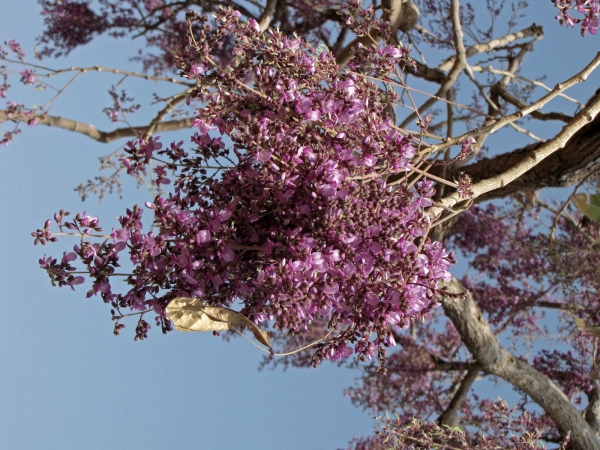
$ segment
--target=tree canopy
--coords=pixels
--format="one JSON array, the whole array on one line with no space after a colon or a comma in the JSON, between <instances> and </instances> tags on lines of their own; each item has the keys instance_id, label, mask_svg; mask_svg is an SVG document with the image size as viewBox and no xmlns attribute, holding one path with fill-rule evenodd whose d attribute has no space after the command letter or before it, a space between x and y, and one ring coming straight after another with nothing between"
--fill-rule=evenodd
<instances>
[{"instance_id":1,"label":"tree canopy","mask_svg":"<svg viewBox=\"0 0 600 450\"><path fill-rule=\"evenodd\" d=\"M308 1L98 0L93 2L39 0L46 23L33 57L14 40L0 47L0 96L8 100L0 115L5 146L27 127L48 126L80 134L119 149L101 158L101 168L111 171L77 187L82 199L121 190L121 177L132 177L149 190L146 204L130 206L114 223L86 212L58 211L32 234L35 244L62 246L62 256L45 256L39 261L54 285L80 290L87 279L92 282L86 297L98 297L109 306L116 336L127 333L126 324L135 323L134 339L150 338L152 328L242 335L266 352L264 366L317 366L326 360L362 369L362 379L346 392L358 407L396 414L381 421L378 434L353 441L351 448L538 448L539 444L566 448L600 449L599 301L600 182L600 89L590 85L587 98L573 99L568 89L585 81L600 63L600 52L552 88L539 73L529 77L526 61L547 30L527 20L538 14L552 14L552 7L491 0L474 5L456 0ZM117 84L108 89L113 103L103 111L116 127L107 132L73 118L52 115L52 107L74 79L89 72L107 72L148 85L160 109L149 122L133 126L137 112L146 108ZM139 71L96 66L59 69L51 67L100 35L145 46L132 57ZM557 26L572 27L580 45L594 45L599 22L600 4L596 0L554 1ZM518 392L522 400L512 408L477 389L482 379L503 380ZM11 82L57 92L44 106L27 106L12 96ZM492 134L521 134L524 143L520 148L499 148L487 143ZM551 333L560 335L551 348L533 348ZM51 85L52 77L68 73L74 77L59 88ZM453 267L458 261L468 261L469 273L458 276ZM168 132L187 130L187 141L170 140ZM564 188L557 197L545 188ZM549 136L537 136L540 122Z\"/></svg>"}]
</instances>

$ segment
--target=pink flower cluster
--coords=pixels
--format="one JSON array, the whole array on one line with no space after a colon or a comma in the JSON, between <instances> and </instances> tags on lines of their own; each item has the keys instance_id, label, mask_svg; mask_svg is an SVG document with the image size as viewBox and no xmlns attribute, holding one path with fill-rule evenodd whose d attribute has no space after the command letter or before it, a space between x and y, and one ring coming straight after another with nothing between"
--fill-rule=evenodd
<instances>
[{"instance_id":1,"label":"pink flower cluster","mask_svg":"<svg viewBox=\"0 0 600 450\"><path fill-rule=\"evenodd\" d=\"M569 27L574 27L578 24L581 24L581 33L583 37L588 31L595 36L600 25L599 15L600 13L600 3L596 0L551 0L560 11L556 18L560 24ZM583 15L583 19L571 16L570 11L574 10Z\"/></svg>"},{"instance_id":2,"label":"pink flower cluster","mask_svg":"<svg viewBox=\"0 0 600 450\"><path fill-rule=\"evenodd\" d=\"M214 305L229 306L238 301L243 314L258 323L272 322L273 327L293 333L305 331L313 321L325 318L336 332L313 356L313 365L325 358L335 360L356 352L361 359L385 358L385 346L395 345L390 326L408 327L411 320L419 320L438 305L434 299L442 281L451 279L448 270L453 260L439 243L427 239L430 219L423 209L432 205L433 183L426 178L409 183L408 170L416 155L412 137L392 127L378 100L379 89L372 81L337 66L330 52L317 53L301 39L291 39L274 30L267 36L260 35L254 22L242 23L236 11L224 10L217 14L218 28L212 29L204 18L190 17L201 24L195 39L178 59L183 76L201 80L191 98L201 98L205 108L198 110L192 151L184 150L182 142L165 147L156 139L128 144L123 162L132 175L146 169L151 158L163 162L153 171L165 185L173 180L173 192L146 204L154 213L153 231L142 232L142 208L136 207L119 218L120 228L112 231L112 242L92 245L85 240L74 249L95 282L88 295L99 295L115 307L144 312L155 310L165 332L164 309L173 297L199 297ZM125 279L131 288L126 294L114 293L110 281L121 251L127 249L135 270ZM237 59L220 67L212 58L210 51L234 36L233 52ZM98 224L87 216L78 216L74 222L63 225L87 237ZM371 58L408 58L404 51L384 50ZM389 174L406 174L391 187L385 183ZM144 338L146 328L135 336ZM251 86L239 80L251 80Z\"/></svg>"}]
</instances>

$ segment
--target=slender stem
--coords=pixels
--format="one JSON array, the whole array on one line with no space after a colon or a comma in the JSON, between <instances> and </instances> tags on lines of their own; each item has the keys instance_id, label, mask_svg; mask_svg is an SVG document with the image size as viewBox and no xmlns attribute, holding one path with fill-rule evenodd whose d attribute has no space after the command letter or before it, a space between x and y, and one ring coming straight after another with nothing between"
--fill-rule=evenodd
<instances>
[{"instance_id":1,"label":"slender stem","mask_svg":"<svg viewBox=\"0 0 600 450\"><path fill-rule=\"evenodd\" d=\"M306 349L320 342L325 340L334 331L333 327L325 336L301 348L290 352L277 354L273 354L273 356L286 356L294 354Z\"/></svg>"},{"instance_id":2,"label":"slender stem","mask_svg":"<svg viewBox=\"0 0 600 450\"><path fill-rule=\"evenodd\" d=\"M270 347L268 351L258 345L246 336L239 330L235 327L231 328L238 333L249 342L260 350L272 356L288 356L299 352L311 347L316 344L320 342L325 340L334 330L333 328L323 337L303 347L289 352L283 353L274 353Z\"/></svg>"},{"instance_id":3,"label":"slender stem","mask_svg":"<svg viewBox=\"0 0 600 450\"><path fill-rule=\"evenodd\" d=\"M137 312L136 313L122 314L119 316L115 316L113 320L119 320L125 317L128 317L138 315L142 315L152 311L152 309L148 309L148 310Z\"/></svg>"},{"instance_id":4,"label":"slender stem","mask_svg":"<svg viewBox=\"0 0 600 450\"><path fill-rule=\"evenodd\" d=\"M21 62L27 66L51 72L47 74L35 74L44 77L52 77L63 73L75 71L82 73L90 72L94 71L99 72L103 72L126 75L126 76L142 78L155 81L164 81L176 84L182 84L188 86L194 86L194 84L173 78L162 76L151 76L146 74L121 70L117 69L97 66L87 67L72 67L65 69L53 69L36 64L13 60L8 58L0 58L3 61L15 63L21 63Z\"/></svg>"},{"instance_id":5,"label":"slender stem","mask_svg":"<svg viewBox=\"0 0 600 450\"><path fill-rule=\"evenodd\" d=\"M129 276L133 276L133 274L129 273L111 273L113 274L108 274L105 276L123 276L127 277ZM72 272L68 272L71 274L84 274L88 275L91 273L87 271L74 271Z\"/></svg>"},{"instance_id":6,"label":"slender stem","mask_svg":"<svg viewBox=\"0 0 600 450\"><path fill-rule=\"evenodd\" d=\"M414 166L410 166L410 169L423 175L427 177L457 189L458 184L450 182L449 181L431 174L425 171L419 169Z\"/></svg>"},{"instance_id":7,"label":"slender stem","mask_svg":"<svg viewBox=\"0 0 600 450\"><path fill-rule=\"evenodd\" d=\"M52 233L52 236L71 236L86 237L90 237L106 239L111 239L111 236L91 234L77 233L59 232L55 232L57 233Z\"/></svg>"}]
</instances>

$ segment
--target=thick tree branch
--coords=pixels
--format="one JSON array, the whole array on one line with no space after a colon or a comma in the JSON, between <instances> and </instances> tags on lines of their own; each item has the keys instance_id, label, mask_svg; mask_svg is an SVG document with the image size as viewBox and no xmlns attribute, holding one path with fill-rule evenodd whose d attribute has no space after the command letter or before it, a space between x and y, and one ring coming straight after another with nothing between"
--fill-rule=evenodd
<instances>
[{"instance_id":1,"label":"thick tree branch","mask_svg":"<svg viewBox=\"0 0 600 450\"><path fill-rule=\"evenodd\" d=\"M600 111L600 96L597 96L568 124L550 141L538 144L513 166L502 166L505 170L474 183L472 189L474 199L481 200L493 196L492 191L500 189L522 176L528 171L532 169L549 156L565 146L586 125L591 123ZM474 131L473 135L484 134L479 131L485 128L491 133L502 126L526 115L540 108L558 93L564 91L566 87L584 81L587 77L600 63L600 52L584 70L567 81L556 86L553 91L528 107L501 119L491 126L482 127ZM440 202L446 207L451 207L464 200L456 193L445 198ZM432 215L440 214L441 208L432 208ZM440 149L446 148L447 143L440 145ZM448 140L453 141L458 138ZM439 146L431 146L435 148Z\"/></svg>"},{"instance_id":2,"label":"thick tree branch","mask_svg":"<svg viewBox=\"0 0 600 450\"><path fill-rule=\"evenodd\" d=\"M529 164L534 161L531 156L545 147L552 146L558 149L538 164L512 178L510 183L506 182L495 189L482 193L477 196L476 202L505 197L518 192L537 190L547 187L565 187L575 184L591 172L600 167L600 117L597 113L600 102L600 95L593 102L596 106L595 119L582 127L565 140L559 139L566 129L573 131L568 124L557 137L545 143L535 143L508 153L502 154L490 159L485 159L461 169L470 175L477 184L482 180L497 180L502 178L504 174L509 173L516 167ZM586 121L574 119L570 125L576 122L580 123Z\"/></svg>"},{"instance_id":3,"label":"thick tree branch","mask_svg":"<svg viewBox=\"0 0 600 450\"><path fill-rule=\"evenodd\" d=\"M268 29L270 25L274 15L278 2L278 0L267 0L267 3L263 12L258 20L258 22L261 32L263 32Z\"/></svg>"},{"instance_id":4,"label":"thick tree branch","mask_svg":"<svg viewBox=\"0 0 600 450\"><path fill-rule=\"evenodd\" d=\"M588 405L585 412L585 419L595 433L598 439L600 439L600 372L598 371L598 367L594 367L593 386L592 391L588 395Z\"/></svg>"},{"instance_id":5,"label":"thick tree branch","mask_svg":"<svg viewBox=\"0 0 600 450\"><path fill-rule=\"evenodd\" d=\"M549 379L525 362L515 357L502 347L486 320L470 295L458 280L454 279L451 285L453 292L466 294L459 297L446 297L442 299L442 305L446 314L453 323L465 345L483 370L500 377L507 381L530 397L543 408L556 424L560 432L565 436L570 430L573 447L580 450L600 450L600 444L594 432L560 389Z\"/></svg>"},{"instance_id":6,"label":"thick tree branch","mask_svg":"<svg viewBox=\"0 0 600 450\"><path fill-rule=\"evenodd\" d=\"M435 361L433 371L447 372L462 371L468 370L473 367L473 363L460 361Z\"/></svg>"},{"instance_id":7,"label":"thick tree branch","mask_svg":"<svg viewBox=\"0 0 600 450\"><path fill-rule=\"evenodd\" d=\"M415 60L415 64L418 72L412 75L438 84L442 84L446 78L446 73L436 68L432 68Z\"/></svg>"}]
</instances>

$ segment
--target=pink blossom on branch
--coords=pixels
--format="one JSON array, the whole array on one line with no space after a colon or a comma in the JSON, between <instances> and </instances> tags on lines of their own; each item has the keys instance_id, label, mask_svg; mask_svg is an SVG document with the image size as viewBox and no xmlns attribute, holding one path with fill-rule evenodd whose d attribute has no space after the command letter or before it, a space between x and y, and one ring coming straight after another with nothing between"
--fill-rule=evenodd
<instances>
[{"instance_id":1,"label":"pink blossom on branch","mask_svg":"<svg viewBox=\"0 0 600 450\"><path fill-rule=\"evenodd\" d=\"M98 218L84 213L65 223L62 212L54 217L62 234L74 234L81 241L60 258L43 257L39 263L55 284L73 287L85 281L74 266L77 259L91 280L87 294L111 303L116 335L125 327L119 322L127 308L139 316L134 339L146 339L151 326L142 318L151 313L164 334L173 328L163 312L173 297L197 296L213 305L234 306L256 323L277 327L279 343L293 350L334 330L329 340L292 359L294 365L315 365L326 359L342 364L350 358L386 362L387 375L379 364L368 365L363 380L347 393L357 405L374 409L384 407L400 415L393 427L410 438L443 435L459 446L460 433L428 423L409 423L413 416L438 416L472 362L448 357L461 351L460 337L450 324L436 328L431 325L442 281L447 281L453 259L439 242L432 242L427 236L431 220L424 210L437 200L431 180L409 172L420 163L420 139L394 127L381 100L381 85L395 76L394 69L417 72L408 48L398 45L357 45L346 70L337 66L328 48L315 50L315 42L328 37L321 7L330 1L288 5L297 24L320 24L292 35L293 24L281 22L281 31L272 26L264 35L254 18L244 22L237 11L220 11L213 21L191 13L184 19L185 8L167 0L112 2L108 0L93 4L77 2L44 2L49 26L44 38L66 52L105 31L121 36L138 30L133 6L144 13L145 39L160 50L158 56L141 55L146 70L178 70L195 87L186 104L199 103L190 142L164 145L158 136L129 141L120 162L131 176L151 175L157 187L173 189L146 203L153 220L151 231L142 228L142 208L137 205L123 214L109 235L101 235ZM540 336L540 314L532 309L541 305L544 294L536 291L537 284L549 281L538 273L551 268L557 274L561 264L548 265L540 250L547 242L521 223L516 227L475 207L457 223L454 244L474 258L472 267L492 281L466 278L462 282L476 295L495 332L508 328L516 335ZM493 419L487 412L500 410L472 394L464 402L459 416L466 422L484 424L492 429L477 442L515 448L533 448L539 437L557 442L556 428L546 416L519 419L531 440L521 442L502 435L513 423ZM590 393L588 337L574 340L575 353L541 352L531 363L556 383L575 401ZM390 36L390 24L376 17L378 10L349 0L337 11L345 24L359 36L376 30L386 41ZM452 43L447 1L422 1L440 19L438 47ZM583 32L595 33L598 24L594 1L576 2ZM104 110L113 121L135 109L123 105L130 99L112 89L113 106ZM466 137L457 156L428 164L446 166L471 157L476 140ZM56 241L48 223L32 234L37 244ZM461 173L457 180L459 195L472 197L470 177ZM423 114L417 125L423 133L437 125L432 114ZM595 295L587 290L585 317L594 322ZM474 26L472 6L460 9L465 28ZM131 274L118 273L123 256L133 263ZM114 276L123 276L128 287L121 291L112 280ZM561 12L565 24L578 24L571 14ZM36 76L28 69L20 73L26 83ZM363 443L374 448L385 444L375 439ZM402 180L389 186L390 173ZM592 255L580 265L596 265ZM399 100L391 90L388 100L391 104ZM567 244L579 249L583 238ZM408 175L421 179L408 185ZM556 2L567 8L572 2ZM0 96L9 88L4 82ZM564 376L576 370L579 376ZM586 282L594 277L588 270Z\"/></svg>"},{"instance_id":2,"label":"pink blossom on branch","mask_svg":"<svg viewBox=\"0 0 600 450\"><path fill-rule=\"evenodd\" d=\"M426 179L411 187L405 183L387 187L382 169L391 164L405 168L415 153L410 136L394 132L380 104L372 101L380 91L374 83L338 67L330 52L316 53L305 41L287 38L277 31L261 36L250 23L243 23L232 9L217 13L217 28L210 31L204 18L192 16L192 23L200 23L195 39L178 59L182 74L202 81L192 95L206 102L197 119L202 133L192 136L193 149L182 153L177 145L166 148L155 137L146 142L131 142L126 149L128 173L143 170L154 156L167 161L154 171L163 179L168 173L175 192L155 198L150 206L154 213L154 231L143 233L139 220L143 210L136 208L120 218L121 228L111 236L118 243L86 244L75 249L95 282L91 295L99 295L115 307L144 311L150 307L164 317L164 309L173 297L197 296L214 305L227 306L239 300L243 314L258 322L262 316L274 321L274 328L300 334L315 320L326 317L337 330L329 341L317 347L312 363L349 356L351 348L362 360L376 357L385 362L386 346L395 345L389 326L406 328L412 319L420 320L438 305L435 296L450 277L448 269L454 260L440 244L425 237L431 220L423 208L431 204L432 182ZM131 289L126 293L116 293L105 281L113 273L124 242L135 270L126 280ZM230 37L235 38L236 78L230 77L212 59L211 50ZM92 229L99 229L97 218L83 214L63 226L89 235ZM210 177L205 167L218 165L221 158L234 163L222 169L219 177ZM217 130L233 142L231 149L209 133ZM239 82L247 74L253 77L252 89ZM367 60L356 59L354 66L374 63L372 54ZM201 74L195 69L200 65L213 68ZM407 52L400 52L398 58L408 58ZM389 48L379 57L388 58Z\"/></svg>"}]
</instances>

